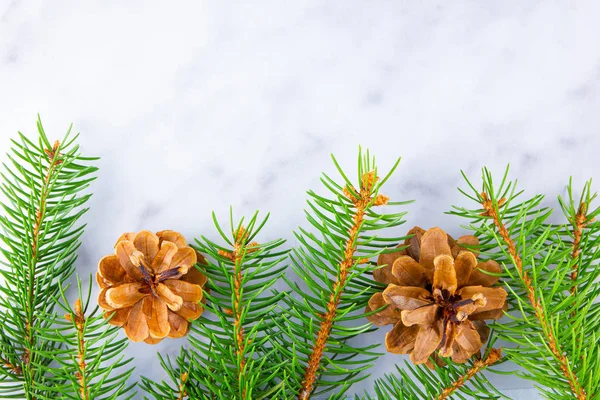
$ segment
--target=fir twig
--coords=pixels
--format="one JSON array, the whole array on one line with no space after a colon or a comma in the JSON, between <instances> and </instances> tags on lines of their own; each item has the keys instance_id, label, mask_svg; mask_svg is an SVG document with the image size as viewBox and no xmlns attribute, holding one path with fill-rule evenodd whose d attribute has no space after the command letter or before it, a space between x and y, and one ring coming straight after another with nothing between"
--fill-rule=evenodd
<instances>
[{"instance_id":1,"label":"fir twig","mask_svg":"<svg viewBox=\"0 0 600 400\"><path fill-rule=\"evenodd\" d=\"M497 339L493 333L484 352L483 360L474 357L465 364L453 363L451 359L442 358L447 364L443 366L436 366L434 371L424 364L416 365L409 361L405 361L404 368L396 366L396 374L387 374L382 378L376 380L374 387L375 397L367 394L362 398L367 400L378 399L416 400L431 399L447 399L454 398L465 399L465 395L478 400L495 400L503 398L509 399L498 391L487 379L483 372L492 366L504 361L506 357L502 358L500 350L493 347Z\"/></svg>"},{"instance_id":2,"label":"fir twig","mask_svg":"<svg viewBox=\"0 0 600 400\"><path fill-rule=\"evenodd\" d=\"M59 170L58 168L62 162L61 156L59 152L60 148L60 143L57 139L53 145L52 150L44 149L49 164L45 175L43 179L37 208L35 212L36 216L33 229L30 235L31 239L31 256L29 264L29 274L32 278L36 276L38 264L38 253L40 228L46 214L47 200L51 186L51 182ZM35 373L30 369L35 368L31 364L31 352L34 345L32 327L35 323L36 315L35 311L36 303L36 279L29 279L29 293L25 307L27 317L25 321L25 339L28 345L24 351L23 358L25 373L29 378L32 386L36 386ZM38 121L40 128L42 123Z\"/></svg>"},{"instance_id":3,"label":"fir twig","mask_svg":"<svg viewBox=\"0 0 600 400\"><path fill-rule=\"evenodd\" d=\"M204 315L194 323L189 335L191 348L182 350L174 365L168 358L161 358L161 362L175 386L163 382L157 383L143 377L143 384L148 393L157 399L180 399L183 395L193 399L259 399L280 398L282 375L280 371L282 362L270 344L270 337L275 334L271 329L279 317L271 313L283 294L269 294L268 289L277 282L286 266L282 263L287 257L287 252L279 248L285 242L281 239L259 243L253 240L266 223L268 216L261 221L256 213L245 223L244 219L235 224L231 211L230 218L231 234L226 234L213 212L213 218L216 230L226 244L220 245L204 236L193 247L207 257L206 264L200 263L197 267L209 277L205 293L206 309L217 318L211 319Z\"/></svg>"},{"instance_id":4,"label":"fir twig","mask_svg":"<svg viewBox=\"0 0 600 400\"><path fill-rule=\"evenodd\" d=\"M498 362L502 358L501 349L492 348L485 359L475 361L473 366L457 379L449 386L443 389L441 393L437 398L437 400L444 400L448 398L457 390L464 386L466 382L474 377L478 373L482 372L486 368Z\"/></svg>"},{"instance_id":5,"label":"fir twig","mask_svg":"<svg viewBox=\"0 0 600 400\"><path fill-rule=\"evenodd\" d=\"M238 373L238 378L239 382L243 382L243 376L246 363L244 329L242 323L244 310L242 302L243 278L243 260L246 253L254 251L260 245L255 242L247 243L247 239L248 235L244 227L240 226L235 234L235 239L232 251L219 250L220 255L229 259L233 265L233 297L231 313L233 317L234 332L236 339L236 352L239 358ZM244 388L241 395L242 400L246 398L246 392Z\"/></svg>"},{"instance_id":6,"label":"fir twig","mask_svg":"<svg viewBox=\"0 0 600 400\"><path fill-rule=\"evenodd\" d=\"M60 287L60 300L56 298L56 304L66 312L64 318L67 322L59 321L54 328L45 329L41 334L55 341L65 341L65 347L44 353L55 361L56 365L51 365L47 368L48 378L48 394L43 398L65 398L81 400L102 399L130 399L136 394L131 392L135 384L127 385L127 380L133 372L133 368L124 368L132 359L125 359L122 353L127 348L128 340L116 338L119 328L107 325L99 307L90 308L92 279L90 275L86 294L78 277L77 279L77 297L72 306L70 306L65 293L66 288Z\"/></svg>"},{"instance_id":7,"label":"fir twig","mask_svg":"<svg viewBox=\"0 0 600 400\"><path fill-rule=\"evenodd\" d=\"M4 258L0 272L5 280L0 288L4 295L0 299L1 318L4 329L0 333L0 356L11 373L3 371L0 381L9 385L0 385L0 392L29 399L44 398L49 390L47 381L53 378L47 374L47 367L54 359L48 355L65 345L63 340L50 340L41 334L56 322L53 315L59 284L70 278L73 272L83 226L77 226L77 221L87 210L82 207L91 195L82 193L96 177L88 176L98 169L84 164L96 158L82 157L75 142L77 135L71 138L71 126L62 141L50 143L38 118L38 140L32 140L19 132L17 139L13 139L11 152L7 155L9 162L4 167L1 189L6 200L2 205L4 213L0 218L2 250Z\"/></svg>"},{"instance_id":8,"label":"fir twig","mask_svg":"<svg viewBox=\"0 0 600 400\"><path fill-rule=\"evenodd\" d=\"M580 250L579 245L580 247L581 238L586 222L586 216L587 210L586 203L582 202L580 205L576 215L575 222L573 229L574 240L573 241L571 257L575 260L577 260L579 256ZM578 263L573 264L573 271L571 274L571 278L574 282L577 279ZM576 290L576 286L574 283L570 291L575 292Z\"/></svg>"},{"instance_id":9,"label":"fir twig","mask_svg":"<svg viewBox=\"0 0 600 400\"><path fill-rule=\"evenodd\" d=\"M293 269L306 288L284 276L291 290L290 294L284 297L282 308L283 321L278 326L283 335L277 346L281 354L290 360L285 364L289 377L287 398L307 399L335 389L330 399L341 399L352 384L365 378L369 375L361 373L370 367L379 354L373 351L377 345L357 347L350 344L348 340L359 334L373 330L370 323L356 325L355 321L363 318L363 311L377 284L372 279L374 264L370 260L385 251L389 243L402 241L400 237L387 238L379 233L385 229L396 227L404 222L402 218L405 213L378 213L378 206L407 204L398 202L393 203L378 192L399 164L399 159L389 173L379 182L374 157L367 153L359 152L357 173L359 183L355 187L332 155L333 161L341 177L339 183L327 175L323 175L322 182L329 191L329 196L310 191L306 217L314 232L301 227L295 235L300 243L291 254Z\"/></svg>"},{"instance_id":10,"label":"fir twig","mask_svg":"<svg viewBox=\"0 0 600 400\"><path fill-rule=\"evenodd\" d=\"M460 192L478 204L476 210L454 206L450 213L470 220L469 227L479 239L481 252L503 265L502 281L508 293L509 312L506 319L495 323L494 329L499 338L514 343L516 347L504 347L505 357L523 368L515 374L536 382L536 386L545 397L553 400L582 399L597 399L600 387L600 349L597 345L598 340L600 307L596 304L600 294L600 269L597 261L600 257L600 224L591 222L600 212L599 208L586 213L586 218L577 247L577 259L573 257L577 218L596 196L590 194L588 182L580 202L573 201L571 184L568 185L569 199L565 201L559 196L559 203L570 225L563 224L555 225L546 222L552 213L551 208L539 206L544 198L541 194L524 200L518 199L524 191L517 190L516 181L508 180L508 167L499 185L494 185L491 172L484 168L482 175L483 190L477 190L462 173L472 193ZM577 265L577 278L572 280L573 266Z\"/></svg>"},{"instance_id":11,"label":"fir twig","mask_svg":"<svg viewBox=\"0 0 600 400\"><path fill-rule=\"evenodd\" d=\"M579 273L581 247L581 243L585 228L595 221L595 218L588 216L588 210L590 202L597 196L591 194L591 181L587 182L584 186L577 209L575 210L572 192L572 180L571 178L568 185L569 202L568 206L563 199L559 196L559 202L564 213L572 227L572 247L571 258L575 261L572 268L573 270L570 276L573 284L570 290L572 294L576 294L577 290L577 280Z\"/></svg>"},{"instance_id":12,"label":"fir twig","mask_svg":"<svg viewBox=\"0 0 600 400\"><path fill-rule=\"evenodd\" d=\"M304 400L308 399L313 390L314 384L323 354L324 349L330 334L334 319L336 315L342 291L340 289L345 286L349 270L355 263L354 255L356 248L356 243L360 229L363 223L367 207L372 203L377 206L387 204L388 198L383 195L379 195L374 199L371 194L377 178L374 171L369 171L362 176L360 188L358 192L352 187L345 186L344 195L354 204L354 211L352 215L353 224L350 228L344 250L344 257L339 266L339 275L332 287L329 301L327 305L327 311L322 320L306 370L301 389L298 396L298 400Z\"/></svg>"},{"instance_id":13,"label":"fir twig","mask_svg":"<svg viewBox=\"0 0 600 400\"><path fill-rule=\"evenodd\" d=\"M78 220L88 210L82 207L91 195L82 193L95 178L92 174L98 169L87 164L97 158L81 157L76 141L77 135L70 137L71 127L63 140L50 143L38 118L38 139L32 140L20 133L8 156L10 167L4 163L3 181L0 188L7 201L1 204L4 212L0 219L3 261L0 270L3 279L0 285L0 325L0 358L4 367L0 369L0 398L105 400L118 398L130 399L132 386L125 384L133 369L121 370L131 360L123 360L122 352L128 344L124 339L116 340L116 328L108 328L97 308L90 313L85 313L90 301L91 285L84 300L80 282L78 281L79 298L71 309L64 292L73 273L84 225L78 225ZM68 314L67 320L57 313L57 308L63 308Z\"/></svg>"},{"instance_id":14,"label":"fir twig","mask_svg":"<svg viewBox=\"0 0 600 400\"><path fill-rule=\"evenodd\" d=\"M523 263L514 243L506 227L499 216L498 207L502 205L503 201L494 203L487 195L487 193L481 192L481 203L485 211L482 215L491 218L506 246L516 268L525 286L527 297L534 310L535 315L539 322L542 330L548 341L548 345L554 356L559 363L560 368L570 385L572 392L579 400L583 400L587 399L584 388L581 386L577 377L572 371L569 359L562 350L555 336L542 307L537 298L535 286L528 273L523 267Z\"/></svg>"},{"instance_id":15,"label":"fir twig","mask_svg":"<svg viewBox=\"0 0 600 400\"><path fill-rule=\"evenodd\" d=\"M80 387L79 390L82 400L88 400L89 396L87 384L86 363L86 354L85 331L86 318L82 310L81 299L79 298L74 302L73 315L69 314L64 315L66 319L72 322L75 326L77 341L77 360L79 371L76 372L79 382Z\"/></svg>"}]
</instances>

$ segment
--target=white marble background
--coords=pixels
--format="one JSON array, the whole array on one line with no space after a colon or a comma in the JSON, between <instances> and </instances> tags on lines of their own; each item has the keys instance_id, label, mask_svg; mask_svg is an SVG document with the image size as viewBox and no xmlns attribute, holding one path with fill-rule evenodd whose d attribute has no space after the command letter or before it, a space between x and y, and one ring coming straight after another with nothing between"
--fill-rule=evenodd
<instances>
[{"instance_id":1,"label":"white marble background","mask_svg":"<svg viewBox=\"0 0 600 400\"><path fill-rule=\"evenodd\" d=\"M191 238L201 233L215 238L210 219L212 209L225 218L230 203L240 216L258 209L272 212L272 219L263 235L264 240L282 236L295 244L291 233L302 221L306 189L320 189L318 178L321 171L333 172L328 153L335 153L345 167L352 171L358 144L371 148L385 168L398 156L403 156L402 166L388 185L387 194L396 200L417 199L409 209L409 225L439 225L459 235L458 219L442 214L454 203L465 204L457 192L461 167L474 177L485 164L499 172L507 162L529 193L542 192L554 199L572 173L577 183L600 175L597 157L600 140L600 1L455 1L451 2L371 1L264 1L246 2L72 1L0 0L0 154L8 149L8 138L18 130L34 135L36 113L40 112L49 135L59 138L71 121L82 134L80 142L86 154L102 156L78 268L82 275L94 270L98 259L111 251L113 241L125 230L173 228ZM163 377L154 350L176 352L181 342L170 341L152 349L141 343L129 347L128 354L136 356L137 373L159 379ZM512 399L538 398L530 383L501 376L490 377ZM384 356L372 371L374 378L391 371L399 356ZM382 341L385 329L362 340ZM355 389L371 387L371 378Z\"/></svg>"}]
</instances>

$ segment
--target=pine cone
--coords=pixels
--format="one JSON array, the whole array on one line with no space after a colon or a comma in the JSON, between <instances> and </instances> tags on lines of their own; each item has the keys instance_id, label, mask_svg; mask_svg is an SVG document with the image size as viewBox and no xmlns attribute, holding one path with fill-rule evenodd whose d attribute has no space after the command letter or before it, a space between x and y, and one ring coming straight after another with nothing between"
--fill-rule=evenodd
<instances>
[{"instance_id":1,"label":"pine cone","mask_svg":"<svg viewBox=\"0 0 600 400\"><path fill-rule=\"evenodd\" d=\"M486 274L482 271L498 274L503 270L494 260L477 263L478 239L473 236L464 236L455 241L438 227L426 231L416 226L408 233L414 235L404 243L405 249L392 253L380 255L378 263L382 267L373 272L375 280L389 285L385 290L372 296L366 309L367 314L387 305L383 310L366 317L376 325L394 324L394 328L386 335L385 343L388 351L397 354L409 354L412 361L416 364L428 362L431 355L439 362L438 356L449 357L456 363L464 363L482 348L489 335L489 328L483 320L488 319L499 319L507 308L506 291L499 287L492 288L498 281L499 277Z\"/></svg>"},{"instance_id":2,"label":"pine cone","mask_svg":"<svg viewBox=\"0 0 600 400\"><path fill-rule=\"evenodd\" d=\"M109 319L110 324L123 327L127 336L134 342L159 343L164 337L177 338L185 336L189 330L189 322L198 318L203 313L203 308L199 303L203 298L203 286L208 278L194 267L197 262L206 263L203 257L188 245L183 236L177 232L166 230L154 234L148 231L142 231L138 233L125 233L118 240L115 246L115 254L106 256L100 260L96 276L101 290L98 297L98 305L105 310L104 317Z\"/></svg>"}]
</instances>

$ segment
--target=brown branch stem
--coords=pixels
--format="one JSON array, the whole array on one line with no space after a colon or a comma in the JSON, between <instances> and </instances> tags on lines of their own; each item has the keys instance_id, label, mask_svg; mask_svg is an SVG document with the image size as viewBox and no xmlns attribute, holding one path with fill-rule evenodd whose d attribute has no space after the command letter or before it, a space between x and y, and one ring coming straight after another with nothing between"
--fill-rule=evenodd
<instances>
[{"instance_id":1,"label":"brown branch stem","mask_svg":"<svg viewBox=\"0 0 600 400\"><path fill-rule=\"evenodd\" d=\"M575 260L579 257L580 251L580 246L581 240L587 217L587 206L585 202L582 202L579 207L577 212L575 216L573 232L574 237L572 246L573 246L571 257ZM579 267L578 263L573 264L573 270L570 277L574 281L577 279ZM577 291L577 286L574 282L571 288L571 293L575 294Z\"/></svg>"},{"instance_id":2,"label":"brown branch stem","mask_svg":"<svg viewBox=\"0 0 600 400\"><path fill-rule=\"evenodd\" d=\"M454 392L464 385L478 373L500 360L502 356L501 349L492 348L489 353L487 357L483 360L479 360L475 361L473 366L463 375L454 381L451 385L444 389L440 395L435 400L445 400Z\"/></svg>"},{"instance_id":3,"label":"brown branch stem","mask_svg":"<svg viewBox=\"0 0 600 400\"><path fill-rule=\"evenodd\" d=\"M532 280L526 270L524 270L522 260L510 235L505 225L501 220L495 207L491 199L489 199L486 193L482 193L482 204L485 211L483 215L491 217L500 235L507 246L509 254L513 260L514 264L522 278L527 292L527 297L534 310L535 315L539 322L548 341L548 345L553 355L556 359L563 374L567 380L574 395L580 400L586 400L587 396L576 375L571 372L569 360L561 349L559 344L553 333L552 328L536 295Z\"/></svg>"},{"instance_id":4,"label":"brown branch stem","mask_svg":"<svg viewBox=\"0 0 600 400\"><path fill-rule=\"evenodd\" d=\"M80 299L77 299L74 306L74 321L77 332L78 351L78 355L77 357L79 370L76 374L80 387L79 389L82 400L89 400L89 396L86 375L86 369L87 365L85 361L86 356L85 335L84 328L85 330L85 317L82 308Z\"/></svg>"}]
</instances>

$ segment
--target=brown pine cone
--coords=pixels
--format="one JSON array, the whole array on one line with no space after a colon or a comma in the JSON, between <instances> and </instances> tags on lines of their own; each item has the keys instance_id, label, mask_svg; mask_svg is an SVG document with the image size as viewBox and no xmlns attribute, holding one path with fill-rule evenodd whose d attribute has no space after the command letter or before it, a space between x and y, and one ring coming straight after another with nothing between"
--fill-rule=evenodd
<instances>
[{"instance_id":1,"label":"brown pine cone","mask_svg":"<svg viewBox=\"0 0 600 400\"><path fill-rule=\"evenodd\" d=\"M374 272L375 280L389 285L385 290L372 296L365 311L369 320L378 325L394 324L394 328L386 335L385 343L388 351L399 354L409 354L412 361L416 364L428 362L430 356L451 357L455 363L464 363L482 348L489 335L489 328L483 320L488 319L499 319L507 308L507 292L501 287L491 287L498 282L499 277L486 274L482 271L498 274L503 270L494 260L477 263L478 239L473 236L464 236L455 241L438 227L426 231L416 226L409 233L412 237L405 241L406 248L393 253L379 255L378 265L383 266ZM387 305L384 309L375 313L371 312Z\"/></svg>"},{"instance_id":2,"label":"brown pine cone","mask_svg":"<svg viewBox=\"0 0 600 400\"><path fill-rule=\"evenodd\" d=\"M109 319L110 324L123 327L127 336L134 342L144 341L151 344L159 343L165 337L177 338L185 336L189 330L189 322L198 318L204 310L200 303L203 298L203 286L208 278L194 267L197 262L205 263L204 258L187 244L185 238L177 232L166 230L154 234L148 231L142 231L138 233L125 233L118 240L115 246L115 254L106 256L100 260L96 277L101 289L98 298L98 305L105 310L104 317Z\"/></svg>"}]
</instances>

